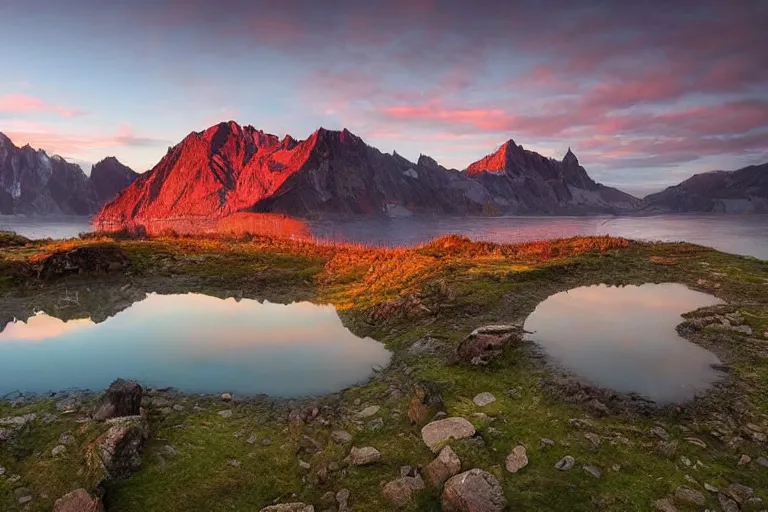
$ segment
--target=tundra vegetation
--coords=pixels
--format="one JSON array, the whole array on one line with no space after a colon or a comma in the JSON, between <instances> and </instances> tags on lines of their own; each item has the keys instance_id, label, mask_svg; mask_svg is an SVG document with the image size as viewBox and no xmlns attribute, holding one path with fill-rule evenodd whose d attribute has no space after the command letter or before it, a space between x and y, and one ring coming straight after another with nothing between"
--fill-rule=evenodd
<instances>
[{"instance_id":1,"label":"tundra vegetation","mask_svg":"<svg viewBox=\"0 0 768 512\"><path fill-rule=\"evenodd\" d=\"M112 393L55 393L48 396L7 395L0 404L0 510L49 511L57 499L80 488L86 491L70 499L100 498L109 512L255 510L286 503L307 504L266 510L437 510L473 510L471 502L499 510L637 511L654 510L763 510L768 495L768 262L683 243L643 243L608 237L579 238L513 245L473 242L457 236L444 237L415 248L382 248L252 236L182 237L170 233L149 238L92 235L65 241L29 241L8 232L0 235L0 323L26 318L38 309L60 318L106 319L150 292L191 292L282 301L305 300L334 304L349 330L381 341L394 353L390 366L377 372L369 382L326 396L287 400L259 397L189 395L173 390L142 389L140 415L99 422ZM521 325L537 304L553 293L592 284L626 285L675 281L722 298L726 304L684 314L678 333L718 354L728 375L708 393L685 403L663 406L589 385L553 366L522 334ZM118 434L128 437L117 450L128 458L115 467L101 448Z\"/></svg>"}]
</instances>

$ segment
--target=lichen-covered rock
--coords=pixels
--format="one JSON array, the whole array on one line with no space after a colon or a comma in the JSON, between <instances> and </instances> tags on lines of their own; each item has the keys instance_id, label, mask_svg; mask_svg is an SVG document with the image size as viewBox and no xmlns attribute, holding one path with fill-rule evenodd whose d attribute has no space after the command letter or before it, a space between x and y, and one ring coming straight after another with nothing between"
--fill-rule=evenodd
<instances>
[{"instance_id":1,"label":"lichen-covered rock","mask_svg":"<svg viewBox=\"0 0 768 512\"><path fill-rule=\"evenodd\" d=\"M427 482L433 486L441 486L447 480L461 471L461 460L451 448L450 446L445 446L440 452L437 458L427 465L424 471Z\"/></svg>"},{"instance_id":2,"label":"lichen-covered rock","mask_svg":"<svg viewBox=\"0 0 768 512\"><path fill-rule=\"evenodd\" d=\"M114 479L128 476L139 468L141 464L141 455L144 444L148 436L148 426L146 420L140 416L112 418L106 422L111 426L106 432L96 439L92 445L88 447L87 456L88 467L93 471L100 473L104 479Z\"/></svg>"},{"instance_id":3,"label":"lichen-covered rock","mask_svg":"<svg viewBox=\"0 0 768 512\"><path fill-rule=\"evenodd\" d=\"M427 446L434 452L438 451L443 443L452 439L464 439L475 435L475 428L469 421L464 418L458 417L450 417L432 422L422 428L421 432L422 438Z\"/></svg>"},{"instance_id":4,"label":"lichen-covered rock","mask_svg":"<svg viewBox=\"0 0 768 512\"><path fill-rule=\"evenodd\" d=\"M99 406L92 416L98 421L102 421L110 418L132 416L139 415L143 393L143 389L137 382L123 379L117 379L109 386L104 395Z\"/></svg>"},{"instance_id":5,"label":"lichen-covered rock","mask_svg":"<svg viewBox=\"0 0 768 512\"><path fill-rule=\"evenodd\" d=\"M502 512L507 504L501 485L493 475L481 469L472 469L454 476L447 481L444 487L442 495L442 511L447 512Z\"/></svg>"},{"instance_id":6,"label":"lichen-covered rock","mask_svg":"<svg viewBox=\"0 0 768 512\"><path fill-rule=\"evenodd\" d=\"M399 478L389 482L383 488L382 492L386 499L398 507L403 507L407 505L411 502L414 492L425 488L424 480L418 475L414 477L408 476Z\"/></svg>"},{"instance_id":7,"label":"lichen-covered rock","mask_svg":"<svg viewBox=\"0 0 768 512\"><path fill-rule=\"evenodd\" d=\"M78 489L67 494L60 498L54 503L53 512L104 512L104 507L100 499L93 497L84 489Z\"/></svg>"}]
</instances>

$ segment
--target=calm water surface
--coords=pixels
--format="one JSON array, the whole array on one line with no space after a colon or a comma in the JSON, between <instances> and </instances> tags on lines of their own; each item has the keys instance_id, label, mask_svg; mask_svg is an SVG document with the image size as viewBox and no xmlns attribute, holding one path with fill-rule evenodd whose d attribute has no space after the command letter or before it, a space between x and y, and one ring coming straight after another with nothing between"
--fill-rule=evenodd
<instances>
[{"instance_id":1,"label":"calm water surface","mask_svg":"<svg viewBox=\"0 0 768 512\"><path fill-rule=\"evenodd\" d=\"M622 287L596 286L582 287L553 295L538 305L525 322L525 329L534 333L527 336L539 345L558 364L597 385L626 393L635 392L659 403L684 401L708 389L723 374L710 366L720 362L713 353L678 336L675 328L682 320L681 314L701 307L718 304L720 300L710 295L691 290L680 284L666 283Z\"/></svg>"},{"instance_id":2,"label":"calm water surface","mask_svg":"<svg viewBox=\"0 0 768 512\"><path fill-rule=\"evenodd\" d=\"M768 215L669 215L648 217L508 217L492 218L418 217L387 219L363 219L339 222L312 222L309 227L315 236L324 239L390 246L417 245L442 235L453 233L465 235L476 240L510 243L578 236L610 235L642 240L684 241L711 247L727 252L755 257L768 260ZM0 216L0 230L12 230L31 238L69 238L92 229L87 218L80 217L60 219Z\"/></svg>"},{"instance_id":3,"label":"calm water surface","mask_svg":"<svg viewBox=\"0 0 768 512\"><path fill-rule=\"evenodd\" d=\"M215 393L226 391L248 395L263 393L280 397L293 397L333 392L366 380L373 374L372 368L387 365L391 356L383 345L369 338L360 339L344 327L333 306L322 306L304 302L283 305L246 299L221 299L200 294L168 295L149 294L146 298L98 325L86 318L66 322L43 313L8 324L0 334L0 396L11 391L42 392L74 388L103 389L117 377L134 379L153 387L174 387L186 392Z\"/></svg>"}]
</instances>

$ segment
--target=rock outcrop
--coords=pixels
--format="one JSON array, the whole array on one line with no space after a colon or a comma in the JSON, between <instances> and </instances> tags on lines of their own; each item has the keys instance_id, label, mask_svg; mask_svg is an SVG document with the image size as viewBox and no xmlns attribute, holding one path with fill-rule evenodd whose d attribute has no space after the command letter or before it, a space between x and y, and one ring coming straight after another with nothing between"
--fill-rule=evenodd
<instances>
[{"instance_id":1,"label":"rock outcrop","mask_svg":"<svg viewBox=\"0 0 768 512\"><path fill-rule=\"evenodd\" d=\"M87 451L87 457L88 467L102 479L109 480L126 477L138 470L141 464L141 456L144 444L148 438L149 430L146 420L140 416L130 416L110 419L106 422L111 426L108 430L94 441Z\"/></svg>"},{"instance_id":2,"label":"rock outcrop","mask_svg":"<svg viewBox=\"0 0 768 512\"><path fill-rule=\"evenodd\" d=\"M647 204L646 209L653 210L679 212L714 213L732 213L736 214L753 213L768 213L768 163L746 167L735 171L714 171L695 175L677 185L668 188L661 192L647 196L643 199Z\"/></svg>"},{"instance_id":3,"label":"rock outcrop","mask_svg":"<svg viewBox=\"0 0 768 512\"><path fill-rule=\"evenodd\" d=\"M138 175L118 162L115 158L108 158L95 165L89 178L78 165L66 161L60 156L49 156L45 151L26 145L20 148L14 145L8 137L0 132L0 214L57 215L89 215L94 213L132 182Z\"/></svg>"},{"instance_id":4,"label":"rock outcrop","mask_svg":"<svg viewBox=\"0 0 768 512\"><path fill-rule=\"evenodd\" d=\"M501 485L493 475L481 469L473 469L454 476L447 481L444 487L442 495L442 510L446 512L502 512L505 508L507 503Z\"/></svg>"},{"instance_id":5,"label":"rock outcrop","mask_svg":"<svg viewBox=\"0 0 768 512\"><path fill-rule=\"evenodd\" d=\"M143 175L102 210L94 220L97 227L185 218L221 218L241 211L278 213L301 217L372 215L402 216L416 213L465 214L480 215L508 213L603 213L624 211L638 206L639 200L617 190L602 186L591 180L570 151L561 163L524 150L510 141L496 153L472 165L464 172L442 168L432 159L423 155L414 164L396 153L386 154L368 145L360 138L346 130L332 131L321 128L303 141L273 135L230 121L189 135L170 150L153 169Z\"/></svg>"},{"instance_id":6,"label":"rock outcrop","mask_svg":"<svg viewBox=\"0 0 768 512\"><path fill-rule=\"evenodd\" d=\"M99 421L103 421L111 418L129 416L136 416L140 414L140 409L143 392L142 388L137 382L120 379L116 379L109 387L106 391L99 406L94 413L93 418Z\"/></svg>"}]
</instances>

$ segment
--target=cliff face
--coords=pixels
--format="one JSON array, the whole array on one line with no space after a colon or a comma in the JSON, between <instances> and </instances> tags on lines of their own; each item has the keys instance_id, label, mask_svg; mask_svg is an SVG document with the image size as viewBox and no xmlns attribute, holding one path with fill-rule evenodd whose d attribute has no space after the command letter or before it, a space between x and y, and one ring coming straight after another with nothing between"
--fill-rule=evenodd
<instances>
[{"instance_id":1,"label":"cliff face","mask_svg":"<svg viewBox=\"0 0 768 512\"><path fill-rule=\"evenodd\" d=\"M67 162L59 156L49 156L44 150L36 150L27 145L20 148L15 146L8 137L0 133L0 214L59 215L89 215L98 210L103 204L117 195L117 187L121 190L129 184L128 180L131 176L122 169L116 174L110 169L96 170L99 187L82 170L78 165ZM124 167L112 158L115 166Z\"/></svg>"},{"instance_id":2,"label":"cliff face","mask_svg":"<svg viewBox=\"0 0 768 512\"><path fill-rule=\"evenodd\" d=\"M725 213L768 213L768 163L746 167L735 171L715 171L695 175L677 185L668 188L661 192L647 196L644 200L649 207L674 212Z\"/></svg>"},{"instance_id":3,"label":"cliff face","mask_svg":"<svg viewBox=\"0 0 768 512\"><path fill-rule=\"evenodd\" d=\"M123 190L139 177L139 174L121 163L114 157L107 157L94 165L91 170L89 181L92 189L94 202L100 207L112 200Z\"/></svg>"},{"instance_id":4,"label":"cliff face","mask_svg":"<svg viewBox=\"0 0 768 512\"><path fill-rule=\"evenodd\" d=\"M95 223L116 223L197 217L218 218L242 211L271 212L306 217L329 215L408 215L412 213L477 214L526 213L597 213L623 211L638 206L639 199L593 182L570 150L562 163L525 150L510 141L495 153L472 165L464 172L445 169L423 154L416 163L395 154L382 153L348 131L318 130L305 140L298 141L288 136L282 139L251 127L228 122L191 134L170 150L152 170L140 177L97 215Z\"/></svg>"}]
</instances>

